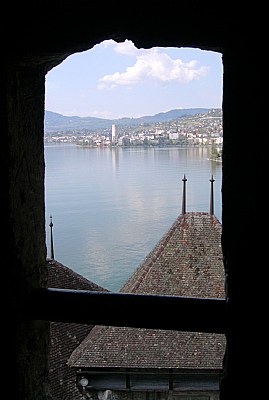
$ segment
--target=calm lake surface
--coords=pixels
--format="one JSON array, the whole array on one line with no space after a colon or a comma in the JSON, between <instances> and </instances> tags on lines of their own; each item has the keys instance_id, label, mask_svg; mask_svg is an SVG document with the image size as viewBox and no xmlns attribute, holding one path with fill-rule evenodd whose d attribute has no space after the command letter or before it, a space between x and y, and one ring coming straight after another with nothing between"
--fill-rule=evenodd
<instances>
[{"instance_id":1,"label":"calm lake surface","mask_svg":"<svg viewBox=\"0 0 269 400\"><path fill-rule=\"evenodd\" d=\"M46 192L46 227L48 256L50 252L50 214L53 218L53 227L55 259L92 281L112 291L118 291L124 283L166 232L181 212L182 190L182 177L186 174L187 211L209 211L210 185L209 179L214 176L214 195L215 215L221 221L221 187L222 167L221 163L209 161L209 148L201 147L182 148L176 147L164 148L84 148L69 144L49 145L45 146L46 178L45 182Z\"/></svg>"}]
</instances>

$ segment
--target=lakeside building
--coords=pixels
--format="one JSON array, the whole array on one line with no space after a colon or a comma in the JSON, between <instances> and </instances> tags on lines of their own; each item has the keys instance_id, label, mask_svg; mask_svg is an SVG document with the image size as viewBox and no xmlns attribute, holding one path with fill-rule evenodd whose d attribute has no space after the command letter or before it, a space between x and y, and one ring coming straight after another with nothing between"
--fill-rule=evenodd
<instances>
[{"instance_id":1,"label":"lakeside building","mask_svg":"<svg viewBox=\"0 0 269 400\"><path fill-rule=\"evenodd\" d=\"M112 123L111 136L111 142L112 146L114 143L115 145L118 137L118 129L117 125L113 124Z\"/></svg>"},{"instance_id":2,"label":"lakeside building","mask_svg":"<svg viewBox=\"0 0 269 400\"><path fill-rule=\"evenodd\" d=\"M45 143L75 143L81 146L98 147L115 145L119 146L142 145L171 145L175 144L180 145L208 145L214 140L219 140L222 144L222 116L212 117L212 115L218 114L220 111L212 109L206 113L190 115L187 119L181 118L156 123L125 126L112 124L111 128L95 129L90 128L78 129L70 129L53 132L46 132L44 139Z\"/></svg>"},{"instance_id":3,"label":"lakeside building","mask_svg":"<svg viewBox=\"0 0 269 400\"><path fill-rule=\"evenodd\" d=\"M143 400L176 398L185 399L193 398L201 400L219 400L219 384L222 372L222 365L226 344L224 334L213 333L110 326L95 326L83 341L73 352L67 364L77 372L78 387L85 398L98 399ZM221 224L214 215L212 185L211 194L210 212L186 212L185 191L186 178L184 177L182 212L168 231L123 286L120 293L145 294L224 299L224 274L221 245ZM163 312L169 313L169 310L156 309L156 316ZM170 319L178 319L181 315L170 315Z\"/></svg>"}]
</instances>

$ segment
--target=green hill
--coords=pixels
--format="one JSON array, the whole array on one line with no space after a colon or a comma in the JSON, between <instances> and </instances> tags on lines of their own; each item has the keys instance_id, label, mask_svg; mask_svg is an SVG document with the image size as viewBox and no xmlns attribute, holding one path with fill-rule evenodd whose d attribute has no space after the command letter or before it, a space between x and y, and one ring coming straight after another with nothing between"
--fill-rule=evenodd
<instances>
[{"instance_id":1,"label":"green hill","mask_svg":"<svg viewBox=\"0 0 269 400\"><path fill-rule=\"evenodd\" d=\"M152 116L145 116L137 118L106 119L93 117L65 116L61 114L50 111L45 111L45 119L44 123L45 127L45 133L72 130L94 130L110 128L112 124L116 124L120 126L132 126L144 124L149 124L159 122L163 122L185 116L208 112L210 110L206 108L191 108L189 109L176 109L156 114Z\"/></svg>"}]
</instances>

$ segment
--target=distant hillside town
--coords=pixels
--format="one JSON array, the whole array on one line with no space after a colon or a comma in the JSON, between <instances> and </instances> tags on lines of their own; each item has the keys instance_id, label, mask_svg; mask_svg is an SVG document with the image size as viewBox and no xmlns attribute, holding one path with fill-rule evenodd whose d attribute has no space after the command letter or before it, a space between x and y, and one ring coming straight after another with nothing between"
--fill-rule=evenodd
<instances>
[{"instance_id":1,"label":"distant hillside town","mask_svg":"<svg viewBox=\"0 0 269 400\"><path fill-rule=\"evenodd\" d=\"M197 109L192 109L194 113L186 113L173 119L172 117L175 113L164 113L158 114L160 121L156 116L150 120L141 118L137 119L130 124L122 124L122 120L111 121L110 126L99 128L77 128L61 130L57 130L54 132L45 132L45 143L74 143L79 146L92 147L108 147L149 146L164 146L187 145L213 145L221 149L223 139L222 116L222 109L212 109L205 111L197 112ZM164 114L168 114L167 118L171 119L164 118Z\"/></svg>"}]
</instances>

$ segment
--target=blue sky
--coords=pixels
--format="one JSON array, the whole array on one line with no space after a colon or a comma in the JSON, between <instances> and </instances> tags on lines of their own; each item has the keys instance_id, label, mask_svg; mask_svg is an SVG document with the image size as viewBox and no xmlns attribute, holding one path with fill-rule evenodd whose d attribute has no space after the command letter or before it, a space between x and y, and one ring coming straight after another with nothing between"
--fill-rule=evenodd
<instances>
[{"instance_id":1,"label":"blue sky","mask_svg":"<svg viewBox=\"0 0 269 400\"><path fill-rule=\"evenodd\" d=\"M129 39L117 44L114 40L107 40L95 46L90 50L70 56L59 65L51 70L46 77L46 87L45 106L46 110L57 112L64 115L91 116L105 118L137 117L147 115L152 115L178 108L193 108L197 107L214 108L220 108L222 104L222 77L223 73L221 53L188 48L165 48L137 49Z\"/></svg>"}]
</instances>

